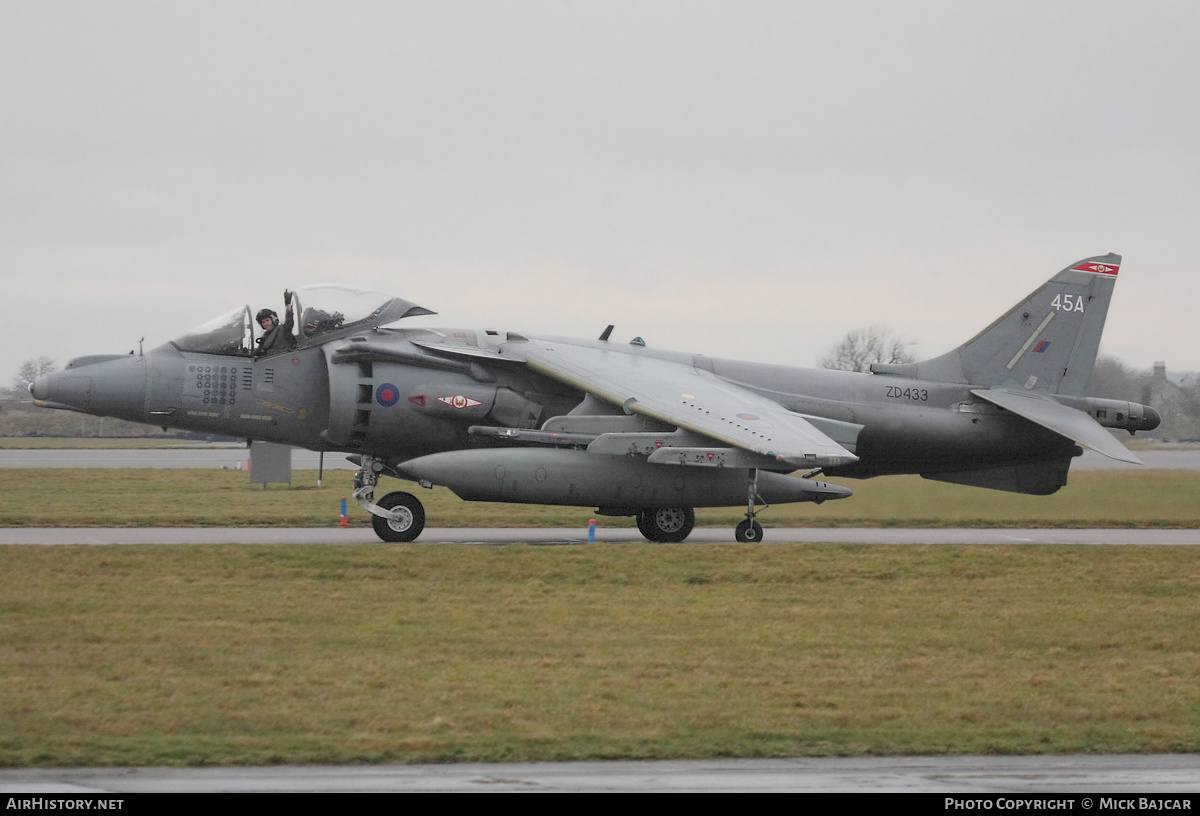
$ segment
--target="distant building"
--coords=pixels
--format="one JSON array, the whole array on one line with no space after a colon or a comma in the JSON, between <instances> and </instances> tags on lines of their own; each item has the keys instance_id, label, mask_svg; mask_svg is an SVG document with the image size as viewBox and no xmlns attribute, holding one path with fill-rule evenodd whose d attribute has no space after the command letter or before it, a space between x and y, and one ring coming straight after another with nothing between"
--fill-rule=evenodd
<instances>
[{"instance_id":1,"label":"distant building","mask_svg":"<svg viewBox=\"0 0 1200 816\"><path fill-rule=\"evenodd\" d=\"M22 416L35 409L31 400L27 398L23 400L5 397L0 399L0 415L11 417Z\"/></svg>"},{"instance_id":2,"label":"distant building","mask_svg":"<svg viewBox=\"0 0 1200 816\"><path fill-rule=\"evenodd\" d=\"M1141 401L1155 408L1162 416L1163 420L1158 429L1149 433L1151 437L1169 442L1200 441L1200 390L1194 382L1191 387L1184 387L1168 379L1165 362L1155 362L1151 376L1144 386Z\"/></svg>"}]
</instances>

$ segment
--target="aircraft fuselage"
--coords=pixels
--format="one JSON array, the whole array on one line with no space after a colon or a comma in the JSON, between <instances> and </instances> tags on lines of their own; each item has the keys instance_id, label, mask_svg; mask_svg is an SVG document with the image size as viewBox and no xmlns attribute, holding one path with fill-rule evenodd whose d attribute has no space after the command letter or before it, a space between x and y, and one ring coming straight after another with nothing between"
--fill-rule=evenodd
<instances>
[{"instance_id":1,"label":"aircraft fuselage","mask_svg":"<svg viewBox=\"0 0 1200 816\"><path fill-rule=\"evenodd\" d=\"M373 499L381 474L449 488L465 499L592 506L604 513L635 516L642 532L653 541L682 541L694 525L694 507L746 504L746 518L734 531L737 541L762 540L755 505L847 498L849 488L815 480L817 474L858 478L907 472L953 483L1032 494L1051 494L1065 484L1071 461L1085 445L1119 461L1138 462L1106 429L1142 430L1157 427L1159 415L1147 405L1084 396L1121 259L1112 253L1083 260L1062 270L965 344L936 358L916 363L873 366L871 375L743 362L610 341L612 326L592 341L489 331L379 328L429 310L399 298L341 286L308 287L285 295L287 334L279 334L269 309L252 319L249 307L238 307L146 355L80 357L61 372L37 378L31 390L44 405L172 427L352 454L359 464L354 494L385 541L413 541L425 524L421 501L402 491Z\"/></svg>"},{"instance_id":2,"label":"aircraft fuselage","mask_svg":"<svg viewBox=\"0 0 1200 816\"><path fill-rule=\"evenodd\" d=\"M39 399L56 406L173 428L289 444L315 450L371 453L394 462L438 452L490 445L468 433L470 426L496 424L533 428L551 417L568 413L583 400L585 394L525 369L490 366L433 367L443 361L425 354L420 365L404 361L338 362L329 346L312 346L257 359L179 351L169 343L144 355L117 356L70 367L47 378L38 391ZM761 395L794 412L862 426L853 449L860 460L851 465L826 469L829 474L855 477L963 469L965 463L975 465L1076 456L1078 449L1072 442L970 395L970 386L837 371L753 363L633 347L628 351L686 364ZM457 336L459 344L485 334L471 330L391 330L386 337L389 347L421 353L407 341Z\"/></svg>"}]
</instances>

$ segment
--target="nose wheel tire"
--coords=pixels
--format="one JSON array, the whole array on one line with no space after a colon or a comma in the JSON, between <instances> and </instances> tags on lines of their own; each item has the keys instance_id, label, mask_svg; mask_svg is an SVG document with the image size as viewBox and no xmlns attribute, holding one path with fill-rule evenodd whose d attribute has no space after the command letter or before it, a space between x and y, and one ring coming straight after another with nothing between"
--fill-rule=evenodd
<instances>
[{"instance_id":1,"label":"nose wheel tire","mask_svg":"<svg viewBox=\"0 0 1200 816\"><path fill-rule=\"evenodd\" d=\"M387 518L380 516L372 515L372 524L376 534L385 542L407 542L415 540L423 530L425 523L425 513L421 502L414 496L405 492L391 492L377 502L378 506L392 512L392 517Z\"/></svg>"},{"instance_id":2,"label":"nose wheel tire","mask_svg":"<svg viewBox=\"0 0 1200 816\"><path fill-rule=\"evenodd\" d=\"M763 527L756 521L744 520L737 525L735 529L735 540L741 543L758 542L763 540Z\"/></svg>"},{"instance_id":3,"label":"nose wheel tire","mask_svg":"<svg viewBox=\"0 0 1200 816\"><path fill-rule=\"evenodd\" d=\"M638 511L636 518L639 530L648 540L659 543L675 543L684 541L694 528L695 516L692 508L685 507L681 508L644 508Z\"/></svg>"}]
</instances>

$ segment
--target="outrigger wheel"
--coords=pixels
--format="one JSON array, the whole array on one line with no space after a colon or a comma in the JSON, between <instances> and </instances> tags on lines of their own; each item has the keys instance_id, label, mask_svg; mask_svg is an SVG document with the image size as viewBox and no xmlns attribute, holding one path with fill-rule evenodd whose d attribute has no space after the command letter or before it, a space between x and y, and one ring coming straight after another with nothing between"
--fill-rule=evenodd
<instances>
[{"instance_id":1,"label":"outrigger wheel","mask_svg":"<svg viewBox=\"0 0 1200 816\"><path fill-rule=\"evenodd\" d=\"M414 495L404 492L399 491L386 494L377 504L381 508L391 511L392 516L387 518L372 514L372 524L376 533L382 540L390 542L409 542L415 540L423 530L425 523L425 513L421 503Z\"/></svg>"},{"instance_id":2,"label":"outrigger wheel","mask_svg":"<svg viewBox=\"0 0 1200 816\"><path fill-rule=\"evenodd\" d=\"M735 537L736 541L741 543L758 542L763 540L763 528L758 522L747 519L739 523L735 529Z\"/></svg>"},{"instance_id":3,"label":"outrigger wheel","mask_svg":"<svg viewBox=\"0 0 1200 816\"><path fill-rule=\"evenodd\" d=\"M691 532L694 526L695 518L694 509L687 507L680 508L643 508L636 513L637 527L648 540L659 543L673 543L682 542Z\"/></svg>"},{"instance_id":4,"label":"outrigger wheel","mask_svg":"<svg viewBox=\"0 0 1200 816\"><path fill-rule=\"evenodd\" d=\"M748 486L747 507L746 518L735 527L735 540L740 543L758 542L763 540L763 528L756 520L756 511L755 507L757 495L757 469L751 468L748 473L749 479Z\"/></svg>"}]
</instances>

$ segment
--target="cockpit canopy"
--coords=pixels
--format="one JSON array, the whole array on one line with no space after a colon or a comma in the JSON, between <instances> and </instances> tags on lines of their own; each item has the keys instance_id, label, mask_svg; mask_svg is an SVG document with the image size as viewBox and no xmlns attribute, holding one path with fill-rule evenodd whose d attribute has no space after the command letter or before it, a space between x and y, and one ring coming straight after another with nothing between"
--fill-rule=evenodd
<instances>
[{"instance_id":1,"label":"cockpit canopy","mask_svg":"<svg viewBox=\"0 0 1200 816\"><path fill-rule=\"evenodd\" d=\"M292 300L295 317L293 333L296 348L317 344L359 331L367 330L408 317L435 313L408 301L378 292L338 285L326 284L304 287L294 291ZM209 321L172 342L180 351L237 356L253 356L257 350L256 342L263 333L249 306L241 306ZM287 319L281 315L281 322Z\"/></svg>"}]
</instances>

